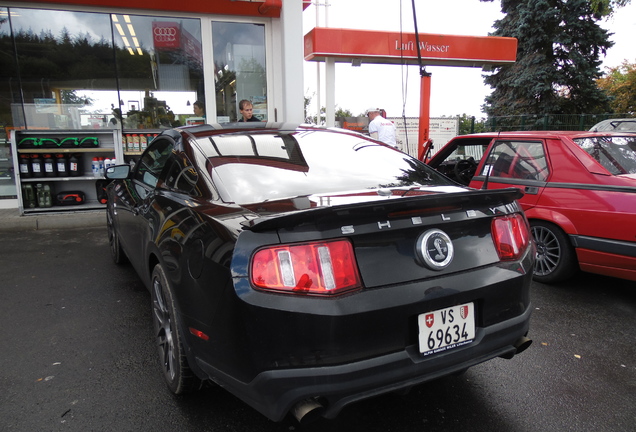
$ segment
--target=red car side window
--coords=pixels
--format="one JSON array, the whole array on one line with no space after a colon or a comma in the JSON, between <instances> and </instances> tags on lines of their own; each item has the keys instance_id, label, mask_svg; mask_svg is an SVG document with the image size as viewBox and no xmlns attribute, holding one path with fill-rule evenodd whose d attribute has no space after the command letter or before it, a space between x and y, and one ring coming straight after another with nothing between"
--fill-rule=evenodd
<instances>
[{"instance_id":1,"label":"red car side window","mask_svg":"<svg viewBox=\"0 0 636 432\"><path fill-rule=\"evenodd\" d=\"M491 162L486 169L490 168L490 175L494 177L515 178L520 179L544 181L547 179L549 171L547 165L547 161L542 142L500 141L494 145L489 161Z\"/></svg>"}]
</instances>

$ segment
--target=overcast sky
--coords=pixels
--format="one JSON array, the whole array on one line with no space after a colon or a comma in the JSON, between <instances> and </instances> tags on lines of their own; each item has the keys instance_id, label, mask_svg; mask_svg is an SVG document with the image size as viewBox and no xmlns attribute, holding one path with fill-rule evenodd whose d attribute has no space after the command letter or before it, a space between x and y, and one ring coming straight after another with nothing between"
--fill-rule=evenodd
<instances>
[{"instance_id":1,"label":"overcast sky","mask_svg":"<svg viewBox=\"0 0 636 432\"><path fill-rule=\"evenodd\" d=\"M354 115L361 113L371 106L384 107L389 117L402 116L404 110L406 117L419 117L420 68L413 66L363 64L358 68L345 63L336 65L336 103L338 107L352 111ZM362 2L349 0L321 0L314 2L323 4L327 1L330 5L326 14L324 6L310 5L304 13L303 32L308 33L316 24L316 11L319 10L319 26L324 27L359 29L414 33L412 2L408 0L366 0ZM494 21L502 17L499 1L484 3L477 0L416 0L416 12L419 32L454 35L486 36L491 32ZM427 71L432 73L431 90L431 117L450 116L466 113L480 118L485 116L481 111L485 96L491 93L491 88L483 84L482 71L478 68L442 67L428 66ZM636 0L629 5L618 10L614 17L603 22L602 26L615 34L611 38L615 43L604 60L604 66L611 67L620 65L625 59L636 63L636 46L633 41L636 34ZM305 97L312 97L315 104L317 66L315 62L305 62L304 71ZM322 86L321 106L325 105L324 65L322 69ZM315 105L309 108L316 110Z\"/></svg>"}]
</instances>

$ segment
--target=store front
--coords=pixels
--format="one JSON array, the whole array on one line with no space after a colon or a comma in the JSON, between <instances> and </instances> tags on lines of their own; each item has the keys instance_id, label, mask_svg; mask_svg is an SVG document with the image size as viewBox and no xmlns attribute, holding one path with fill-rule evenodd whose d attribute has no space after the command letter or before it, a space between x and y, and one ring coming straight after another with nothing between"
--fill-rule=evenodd
<instances>
[{"instance_id":1,"label":"store front","mask_svg":"<svg viewBox=\"0 0 636 432\"><path fill-rule=\"evenodd\" d=\"M280 18L282 2L277 11L251 2L219 0L208 13L184 12L113 8L92 6L43 4L39 7L0 4L0 54L3 58L0 79L0 209L17 196L15 174L10 153L9 136L11 130L53 130L120 129L123 139L131 133L159 132L163 129L191 124L237 121L238 102L244 98L253 102L255 115L262 121L273 121L291 112L284 109L290 94L295 92L281 78L286 63L297 64L302 77L302 57L292 61L284 51L270 48L281 45L287 28ZM302 87L301 83L298 104L302 117ZM298 28L298 41L302 47L302 29ZM225 3L227 11L240 14L225 14L222 8ZM291 11L301 13L299 6Z\"/></svg>"}]
</instances>

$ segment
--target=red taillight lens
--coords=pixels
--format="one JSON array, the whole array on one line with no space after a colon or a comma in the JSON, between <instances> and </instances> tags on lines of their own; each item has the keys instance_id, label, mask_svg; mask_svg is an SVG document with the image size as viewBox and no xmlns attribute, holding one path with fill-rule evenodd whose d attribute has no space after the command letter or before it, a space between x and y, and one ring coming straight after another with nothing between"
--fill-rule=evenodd
<instances>
[{"instance_id":1,"label":"red taillight lens","mask_svg":"<svg viewBox=\"0 0 636 432\"><path fill-rule=\"evenodd\" d=\"M528 225L521 214L515 214L503 217L498 217L493 219L491 227L493 239L496 249L501 260L514 260L519 259L526 249L529 243L530 235Z\"/></svg>"},{"instance_id":2,"label":"red taillight lens","mask_svg":"<svg viewBox=\"0 0 636 432\"><path fill-rule=\"evenodd\" d=\"M266 290L323 295L334 295L360 288L361 284L351 243L346 240L338 240L303 244L275 246L259 250L252 259L251 272L252 283L255 287Z\"/></svg>"}]
</instances>

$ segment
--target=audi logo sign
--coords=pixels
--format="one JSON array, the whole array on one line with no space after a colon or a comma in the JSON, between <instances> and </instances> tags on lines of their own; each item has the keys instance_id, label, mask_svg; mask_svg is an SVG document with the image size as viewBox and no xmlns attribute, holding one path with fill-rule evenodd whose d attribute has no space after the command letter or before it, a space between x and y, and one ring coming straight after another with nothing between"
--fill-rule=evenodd
<instances>
[{"instance_id":1,"label":"audi logo sign","mask_svg":"<svg viewBox=\"0 0 636 432\"><path fill-rule=\"evenodd\" d=\"M177 29L176 28L168 27L155 27L153 31L156 36L164 36L175 37L177 33Z\"/></svg>"},{"instance_id":2,"label":"audi logo sign","mask_svg":"<svg viewBox=\"0 0 636 432\"><path fill-rule=\"evenodd\" d=\"M179 48L181 44L180 39L181 35L179 25L178 23L170 22L153 22L153 39L155 48Z\"/></svg>"}]
</instances>

